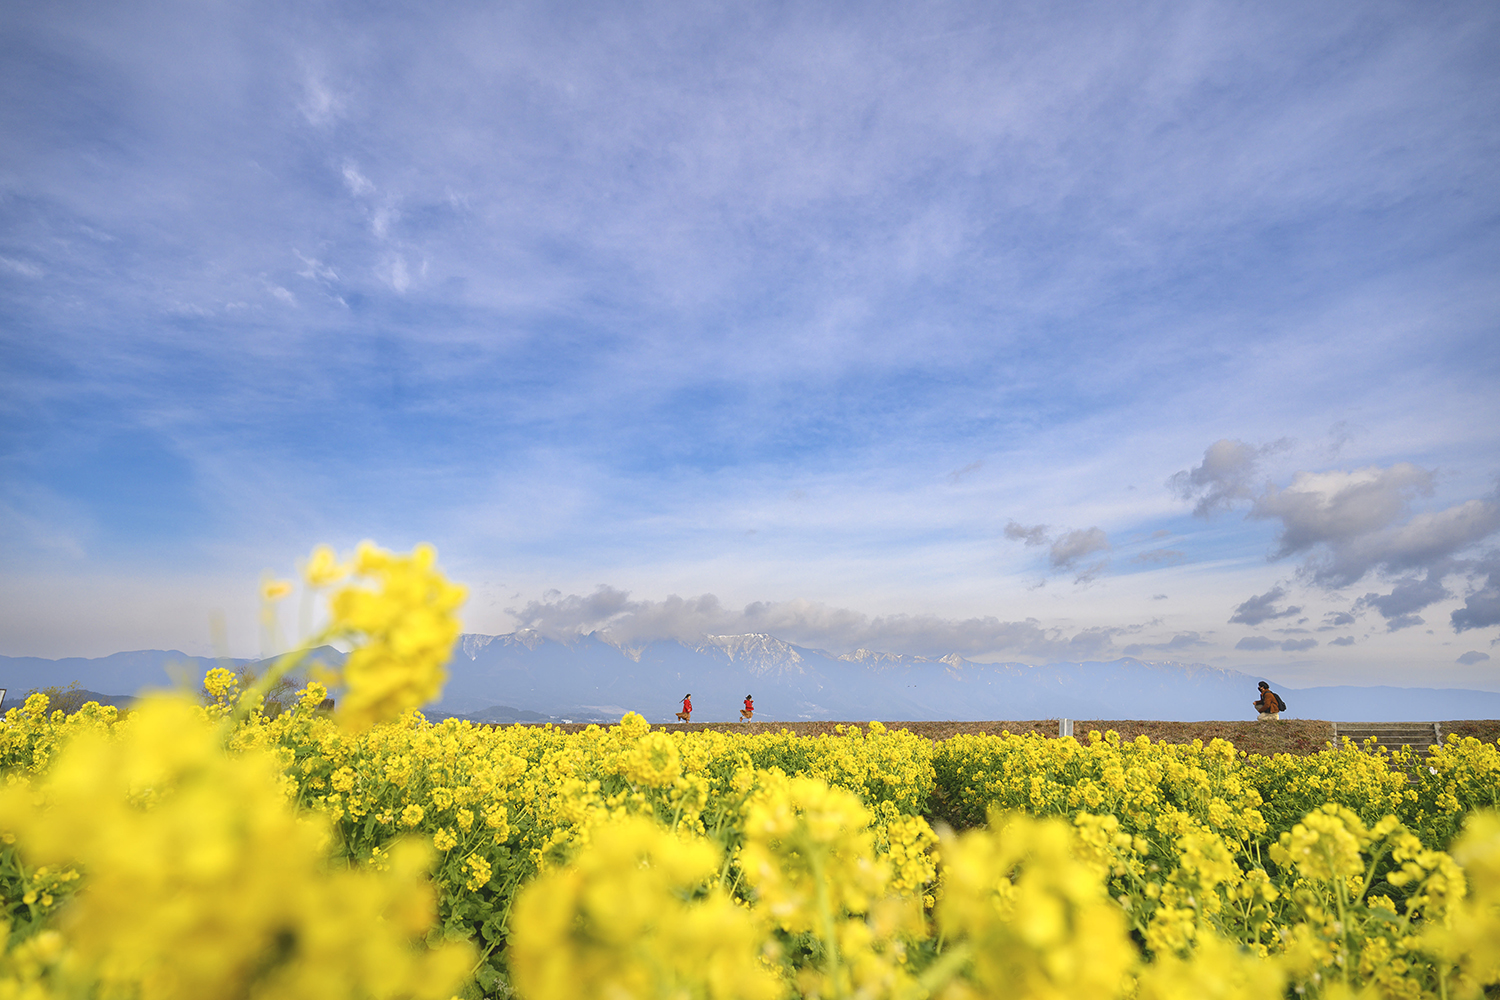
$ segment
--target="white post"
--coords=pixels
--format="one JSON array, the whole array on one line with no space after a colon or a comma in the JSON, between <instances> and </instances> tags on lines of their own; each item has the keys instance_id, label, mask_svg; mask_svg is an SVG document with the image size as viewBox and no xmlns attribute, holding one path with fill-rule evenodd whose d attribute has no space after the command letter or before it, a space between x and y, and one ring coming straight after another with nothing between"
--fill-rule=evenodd
<instances>
[{"instance_id":1,"label":"white post","mask_svg":"<svg viewBox=\"0 0 1500 1000\"><path fill-rule=\"evenodd\" d=\"M1064 718L1059 720L1059 738L1073 736L1073 720Z\"/></svg>"}]
</instances>

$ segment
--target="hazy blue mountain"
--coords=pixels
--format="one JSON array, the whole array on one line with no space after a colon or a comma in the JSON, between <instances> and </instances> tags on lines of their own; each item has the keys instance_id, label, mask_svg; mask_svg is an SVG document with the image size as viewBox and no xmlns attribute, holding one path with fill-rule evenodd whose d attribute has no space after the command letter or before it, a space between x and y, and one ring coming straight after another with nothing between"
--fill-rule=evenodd
<instances>
[{"instance_id":1,"label":"hazy blue mountain","mask_svg":"<svg viewBox=\"0 0 1500 1000\"><path fill-rule=\"evenodd\" d=\"M76 681L81 688L106 694L128 695L145 689L174 687L183 680L197 687L207 670L220 662L212 658L192 657L175 650L142 650L117 653L101 658L68 658L53 660L31 657L0 657L0 687L8 688L7 705L30 690L50 686L63 686ZM234 660L229 662L238 667L255 661Z\"/></svg>"},{"instance_id":2,"label":"hazy blue mountain","mask_svg":"<svg viewBox=\"0 0 1500 1000\"><path fill-rule=\"evenodd\" d=\"M265 660L194 657L175 650L144 650L118 653L98 658L66 658L54 660L34 657L0 657L0 688L7 689L5 707L15 707L28 691L51 686L65 686L76 681L82 689L114 697L112 703L121 704L117 697L134 695L145 690L174 688L186 685L197 690L208 669L222 664L237 669L248 666L259 672ZM330 663L342 662L343 654L331 647L320 647L314 654Z\"/></svg>"},{"instance_id":3,"label":"hazy blue mountain","mask_svg":"<svg viewBox=\"0 0 1500 1000\"><path fill-rule=\"evenodd\" d=\"M708 636L698 645L666 640L627 649L593 633L566 643L523 632L499 636L465 635L450 667L451 677L439 708L464 715L499 702L562 718L613 720L632 709L654 722L671 721L684 693L693 694L695 722L736 720L744 694L754 694L758 719L1024 720L1041 718L1202 720L1255 718L1251 705L1260 677L1212 666L1122 659L1109 662L1060 663L1043 666L974 663L955 655L937 659L864 651L839 656L761 635ZM1500 694L1459 690L1329 687L1300 690L1275 685L1289 705L1286 717L1362 721L1384 721L1500 718Z\"/></svg>"},{"instance_id":4,"label":"hazy blue mountain","mask_svg":"<svg viewBox=\"0 0 1500 1000\"><path fill-rule=\"evenodd\" d=\"M768 635L706 636L696 644L665 640L627 648L593 633L563 643L526 631L496 636L465 634L456 648L443 698L429 707L432 717L460 716L482 721L614 721L632 709L654 722L671 722L684 694L693 694L695 721L734 721L746 693L755 696L757 720L1020 720L1053 718L1195 720L1252 718L1257 676L1205 665L1120 659L1108 662L1057 663L1044 666L974 663L956 655L935 659L860 650L844 656L787 643ZM1459 690L1352 686L1294 689L1279 685L1268 678L1288 703L1287 717L1358 722L1500 718L1500 694ZM197 686L204 671L220 661L168 651L139 651L100 658L52 660L0 657L0 687L8 687L7 707L32 688L78 681L81 687L111 695L130 695L143 688L171 686L178 675ZM257 660L234 660L234 666L257 665ZM325 659L338 659L336 650L322 650Z\"/></svg>"},{"instance_id":5,"label":"hazy blue mountain","mask_svg":"<svg viewBox=\"0 0 1500 1000\"><path fill-rule=\"evenodd\" d=\"M137 699L132 695L116 695L104 694L86 689L80 688L74 693L79 703L96 702L102 705L112 705L118 707L128 707ZM29 685L25 688L15 689L0 687L5 693L3 699L0 699L0 711L21 706L28 692L33 689L35 685ZM54 703L53 708L59 707Z\"/></svg>"}]
</instances>

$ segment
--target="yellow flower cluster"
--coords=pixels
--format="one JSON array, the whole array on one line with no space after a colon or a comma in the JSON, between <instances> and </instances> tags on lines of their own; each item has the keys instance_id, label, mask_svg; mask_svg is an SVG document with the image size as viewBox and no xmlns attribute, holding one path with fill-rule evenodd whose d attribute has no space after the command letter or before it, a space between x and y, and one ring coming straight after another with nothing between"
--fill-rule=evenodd
<instances>
[{"instance_id":1,"label":"yellow flower cluster","mask_svg":"<svg viewBox=\"0 0 1500 1000\"><path fill-rule=\"evenodd\" d=\"M948 940L963 943L962 966L972 987L947 990L952 997L991 996L1006 993L1049 1000L1080 996L1103 997L1119 995L1136 958L1120 907L1110 900L1097 870L1075 856L1073 831L1061 821L995 812L986 831L972 833L943 846L943 895L937 912L938 926Z\"/></svg>"},{"instance_id":2,"label":"yellow flower cluster","mask_svg":"<svg viewBox=\"0 0 1500 1000\"><path fill-rule=\"evenodd\" d=\"M1015 995L1257 996L1291 984L1310 997L1363 988L1383 997L1460 996L1500 977L1500 820L1478 813L1450 857L1393 816L1367 823L1355 809L1326 802L1274 831L1262 793L1292 782L1292 760L1247 759L1228 748L1008 737L985 749L999 766L964 774L1001 808L973 830L939 843L912 794L887 797L886 761L943 806L943 773L974 738L934 745L876 727L800 742L788 734L663 733L636 716L570 736L548 727L492 728L412 716L356 732L314 711L323 690L311 685L293 709L275 717L230 715L236 692L228 677L210 677L214 706L140 709L125 721L97 706L63 717L37 698L8 714L0 740L11 763L6 825L27 856L14 878L12 973L47 985L71 976L143 984L182 947L204 956L202 966L172 962L170 980L201 991L209 971L294 991L309 920L347 924L361 910L331 901L360 895L378 912L379 894L336 879L404 879L405 892L438 894L434 939L469 938L479 948L472 995L501 990L506 975L535 997L604 990L609 982L694 996L979 996L1013 983ZM1426 758L1463 795L1462 773L1486 780L1484 745L1454 741ZM191 906L192 932L125 920L127 901L168 896ZM1365 772L1348 747L1303 761L1303 784L1326 781L1325 771ZM281 844L273 857L224 832L251 815L276 818L248 826ZM415 833L439 855L428 884L399 845ZM355 969L321 961L357 995L377 995ZM186 823L213 852L205 859L173 825ZM218 873L193 894L192 867ZM616 911L633 897L656 900L650 907ZM382 954L423 956L404 944Z\"/></svg>"},{"instance_id":3,"label":"yellow flower cluster","mask_svg":"<svg viewBox=\"0 0 1500 1000\"><path fill-rule=\"evenodd\" d=\"M328 637L350 640L338 717L316 712L327 690L310 683L290 709L268 718L259 703L276 670L242 693L232 671L209 671L205 706L175 699L147 702L126 716L93 704L67 717L36 695L0 722L0 997L360 996L582 996L939 998L1088 996L1172 1000L1206 997L1477 997L1500 977L1500 746L1469 739L1392 755L1346 744L1307 758L1245 756L1223 741L1170 746L1093 732L1085 741L963 735L937 744L873 723L820 737L656 731L638 715L582 731L428 722L413 710L440 686L464 594L438 574L429 548L402 557L364 546L347 561L320 547L304 569L308 585L334 588Z\"/></svg>"},{"instance_id":4,"label":"yellow flower cluster","mask_svg":"<svg viewBox=\"0 0 1500 1000\"><path fill-rule=\"evenodd\" d=\"M1486 812L1473 815L1464 834L1454 846L1453 859L1464 870L1470 895L1462 914L1452 914L1444 926L1430 930L1428 943L1448 960L1458 965L1465 976L1474 984L1489 984L1500 980L1500 814Z\"/></svg>"},{"instance_id":5,"label":"yellow flower cluster","mask_svg":"<svg viewBox=\"0 0 1500 1000\"><path fill-rule=\"evenodd\" d=\"M716 881L722 863L718 849L708 841L691 835L679 836L644 817L632 817L600 829L573 865L544 874L532 883L517 902L510 954L516 986L528 1000L574 1000L581 997L674 997L722 1000L774 1000L782 995L778 979L760 957L758 927L749 911L737 905Z\"/></svg>"},{"instance_id":6,"label":"yellow flower cluster","mask_svg":"<svg viewBox=\"0 0 1500 1000\"><path fill-rule=\"evenodd\" d=\"M61 913L55 927L37 936L30 952L14 959L38 986L64 997L96 986L106 994L172 1000L217 996L274 997L446 997L462 978L471 960L467 945L451 945L426 953L411 949L431 924L435 900L424 876L427 848L404 844L387 875L330 868L326 849L330 833L318 816L290 809L280 759L266 751L223 752L223 732L206 711L183 698L166 697L144 702L114 734L78 733L39 780L0 791L4 828L29 863L76 866L87 872L84 887Z\"/></svg>"},{"instance_id":7,"label":"yellow flower cluster","mask_svg":"<svg viewBox=\"0 0 1500 1000\"><path fill-rule=\"evenodd\" d=\"M359 729L419 707L438 697L446 678L445 666L462 628L456 612L467 596L466 588L448 582L435 567L436 554L430 546L420 545L409 555L397 555L363 542L347 564L336 564L327 549L316 550L305 571L310 584L316 585L354 575L376 583L374 587L347 585L334 592L329 603L332 620L324 639L347 639L357 644L334 678L346 687L337 709L347 725Z\"/></svg>"}]
</instances>

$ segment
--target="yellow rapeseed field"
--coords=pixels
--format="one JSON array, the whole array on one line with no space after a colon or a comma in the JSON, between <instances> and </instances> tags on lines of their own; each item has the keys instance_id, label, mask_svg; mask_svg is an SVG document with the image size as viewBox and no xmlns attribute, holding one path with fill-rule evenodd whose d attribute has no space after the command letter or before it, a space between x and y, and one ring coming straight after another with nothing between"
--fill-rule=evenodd
<instances>
[{"instance_id":1,"label":"yellow rapeseed field","mask_svg":"<svg viewBox=\"0 0 1500 1000\"><path fill-rule=\"evenodd\" d=\"M1477 997L1500 982L1500 749L1471 738L1389 759L1346 744L1309 757L1245 755L1223 741L1179 747L1091 732L1081 740L1005 735L930 741L874 723L821 737L654 731L639 715L583 731L426 722L415 709L440 691L464 593L440 574L429 547L399 556L365 545L346 561L319 548L303 575L329 592L330 625L314 642L342 639L355 648L340 671L325 671L290 710L268 717L261 701L295 656L243 692L229 670L209 671L205 697L152 697L124 716L92 703L70 717L35 695L0 723L0 923L0 999L280 997L771 998L1034 998ZM317 707L336 684L338 715ZM268 582L268 601L290 588Z\"/></svg>"}]
</instances>

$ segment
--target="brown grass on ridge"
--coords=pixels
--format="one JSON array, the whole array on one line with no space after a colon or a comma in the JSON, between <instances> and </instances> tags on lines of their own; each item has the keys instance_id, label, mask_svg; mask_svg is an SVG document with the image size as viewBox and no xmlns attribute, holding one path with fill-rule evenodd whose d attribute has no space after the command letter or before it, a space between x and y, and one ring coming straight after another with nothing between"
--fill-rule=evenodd
<instances>
[{"instance_id":1,"label":"brown grass on ridge","mask_svg":"<svg viewBox=\"0 0 1500 1000\"><path fill-rule=\"evenodd\" d=\"M1238 750L1265 755L1280 753L1307 755L1323 750L1334 734L1331 721L1290 719L1276 722L1230 721L1172 722L1141 720L1073 720L1074 737L1085 743L1091 731L1116 731L1125 742L1144 734L1154 742L1185 744L1197 739L1206 744L1216 737L1230 741ZM946 722L896 721L882 723L889 729L903 729L928 739L941 740L961 734L1035 733L1053 739L1058 735L1057 719L1021 721ZM802 721L792 722L766 721L746 723L719 722L654 724L653 729L690 732L710 730L754 734L785 730L802 737L834 733L836 726L867 728L868 722ZM1473 736L1490 743L1500 739L1500 720L1469 720L1438 723L1445 738L1450 732L1462 737ZM553 726L563 732L581 732L588 724L574 723Z\"/></svg>"}]
</instances>

